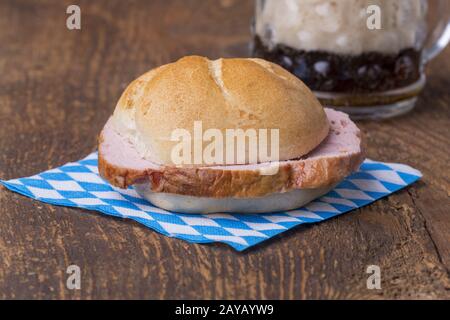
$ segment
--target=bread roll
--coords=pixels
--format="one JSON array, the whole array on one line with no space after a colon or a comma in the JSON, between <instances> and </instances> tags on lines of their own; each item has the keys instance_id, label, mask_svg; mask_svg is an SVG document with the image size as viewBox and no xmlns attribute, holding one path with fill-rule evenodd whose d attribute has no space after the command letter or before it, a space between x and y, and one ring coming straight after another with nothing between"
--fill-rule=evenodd
<instances>
[{"instance_id":1,"label":"bread roll","mask_svg":"<svg viewBox=\"0 0 450 320\"><path fill-rule=\"evenodd\" d=\"M301 81L279 66L261 59L221 59L213 61L197 56L190 56L152 70L131 83L120 98L112 118L113 125L119 134L127 139L132 144L143 159L162 165L175 165L172 155L172 151L178 142L173 140L172 133L177 129L184 129L189 132L194 143L194 121L201 121L203 132L209 129L219 129L225 138L227 129L279 129L279 151L278 160L286 160L300 158L318 146L325 138L329 131L329 124L323 108L313 94ZM251 159L247 145L244 162L234 162L241 164L251 164L265 162L261 157ZM202 167L211 165L201 159L200 163L193 161L189 165ZM204 149L208 142L201 141Z\"/></svg>"},{"instance_id":2,"label":"bread roll","mask_svg":"<svg viewBox=\"0 0 450 320\"><path fill-rule=\"evenodd\" d=\"M100 175L116 187L125 188L132 186L141 196L160 208L187 213L242 212L254 213L290 210L301 206L326 193L347 176L358 169L364 158L360 131L346 114L329 109L324 109L308 88L299 80L279 66L260 59L222 59L211 61L203 57L191 56L150 71L131 83L120 98L113 115L108 121L100 134L98 165ZM279 130L279 156L277 161L264 161L260 157L251 159L246 148L245 162L212 165L204 162L182 164L174 163L172 153L177 142L172 139L173 130L182 129L188 132L193 144L197 142L194 127L195 121L201 121L203 132L212 128L225 137L227 129ZM278 169L269 175L265 174L274 164ZM205 142L202 136L200 145L204 148Z\"/></svg>"}]
</instances>

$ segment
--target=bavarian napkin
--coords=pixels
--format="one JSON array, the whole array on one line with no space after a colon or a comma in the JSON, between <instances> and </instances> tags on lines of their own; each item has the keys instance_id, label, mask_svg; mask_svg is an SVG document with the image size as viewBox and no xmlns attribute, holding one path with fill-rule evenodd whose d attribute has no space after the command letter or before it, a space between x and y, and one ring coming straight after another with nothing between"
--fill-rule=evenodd
<instances>
[{"instance_id":1,"label":"bavarian napkin","mask_svg":"<svg viewBox=\"0 0 450 320\"><path fill-rule=\"evenodd\" d=\"M93 153L84 159L29 177L0 182L7 188L31 198L51 204L95 210L107 215L134 220L167 236L195 243L223 242L241 251L301 224L319 222L336 216L366 205L390 194L416 181L422 176L420 172L406 165L377 162L367 159L361 167L360 171L353 174L337 186L333 191L303 207L293 211L262 214L222 214L194 215L171 212L155 207L142 198L131 188L124 190L111 186L99 176L97 165L97 153Z\"/></svg>"}]
</instances>

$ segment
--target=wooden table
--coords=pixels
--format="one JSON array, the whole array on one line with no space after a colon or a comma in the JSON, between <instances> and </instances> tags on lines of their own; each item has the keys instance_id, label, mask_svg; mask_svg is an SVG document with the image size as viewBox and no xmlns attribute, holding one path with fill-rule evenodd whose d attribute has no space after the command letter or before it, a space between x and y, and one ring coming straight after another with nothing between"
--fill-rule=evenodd
<instances>
[{"instance_id":1,"label":"wooden table","mask_svg":"<svg viewBox=\"0 0 450 320\"><path fill-rule=\"evenodd\" d=\"M179 298L293 299L316 298L450 298L450 173L449 162L450 48L429 67L429 83L415 111L403 117L388 121L359 123L368 140L368 157L379 160L406 163L424 172L423 180L411 187L365 208L316 225L297 228L244 253L239 253L224 245L196 245L163 236L136 223L103 216L94 212L46 205L0 188L0 298L59 298L63 299L116 298L162 299ZM66 28L66 8L72 1L1 0L0 9L0 179L31 175L80 158L96 149L96 136L111 113L120 94L130 81L149 69L189 54L199 54L211 57L248 55L249 27L253 4L251 0L183 1L148 0L136 1L78 1L82 14L82 29L71 31ZM367 265L379 265L381 269L382 290L367 290ZM68 290L66 269L71 263L81 267L81 290Z\"/></svg>"}]
</instances>

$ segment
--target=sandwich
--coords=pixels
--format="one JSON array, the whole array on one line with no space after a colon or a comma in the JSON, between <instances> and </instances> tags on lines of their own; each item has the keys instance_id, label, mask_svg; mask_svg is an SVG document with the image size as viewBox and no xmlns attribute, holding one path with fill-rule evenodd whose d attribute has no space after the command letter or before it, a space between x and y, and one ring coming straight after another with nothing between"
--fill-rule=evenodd
<instances>
[{"instance_id":1,"label":"sandwich","mask_svg":"<svg viewBox=\"0 0 450 320\"><path fill-rule=\"evenodd\" d=\"M151 70L132 82L120 97L114 112L105 125L99 137L98 154L100 175L116 188L132 187L144 198L159 208L182 213L258 213L284 211L298 208L327 193L360 166L364 158L360 131L346 114L322 107L311 91L296 77L278 65L261 59L219 59L214 61L198 56L190 56Z\"/></svg>"}]
</instances>

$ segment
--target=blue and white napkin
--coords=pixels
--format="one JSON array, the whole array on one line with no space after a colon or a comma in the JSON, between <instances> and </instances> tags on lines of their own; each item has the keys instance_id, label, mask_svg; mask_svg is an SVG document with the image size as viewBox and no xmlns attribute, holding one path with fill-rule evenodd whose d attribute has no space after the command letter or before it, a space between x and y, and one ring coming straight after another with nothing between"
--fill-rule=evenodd
<instances>
[{"instance_id":1,"label":"blue and white napkin","mask_svg":"<svg viewBox=\"0 0 450 320\"><path fill-rule=\"evenodd\" d=\"M46 171L30 177L0 182L7 188L31 198L50 204L95 210L107 215L134 220L167 236L195 243L203 243L220 242L225 243L240 251L244 250L283 232L302 224L320 222L369 204L409 185L421 178L422 174L417 170L406 165L378 162L366 160L359 171L350 176L336 187L333 191L303 207L293 211L262 214L222 214L194 215L171 212L153 206L141 197L131 188L125 190L111 186L99 176L97 165L97 153L93 153L78 162L69 163L58 168Z\"/></svg>"}]
</instances>

